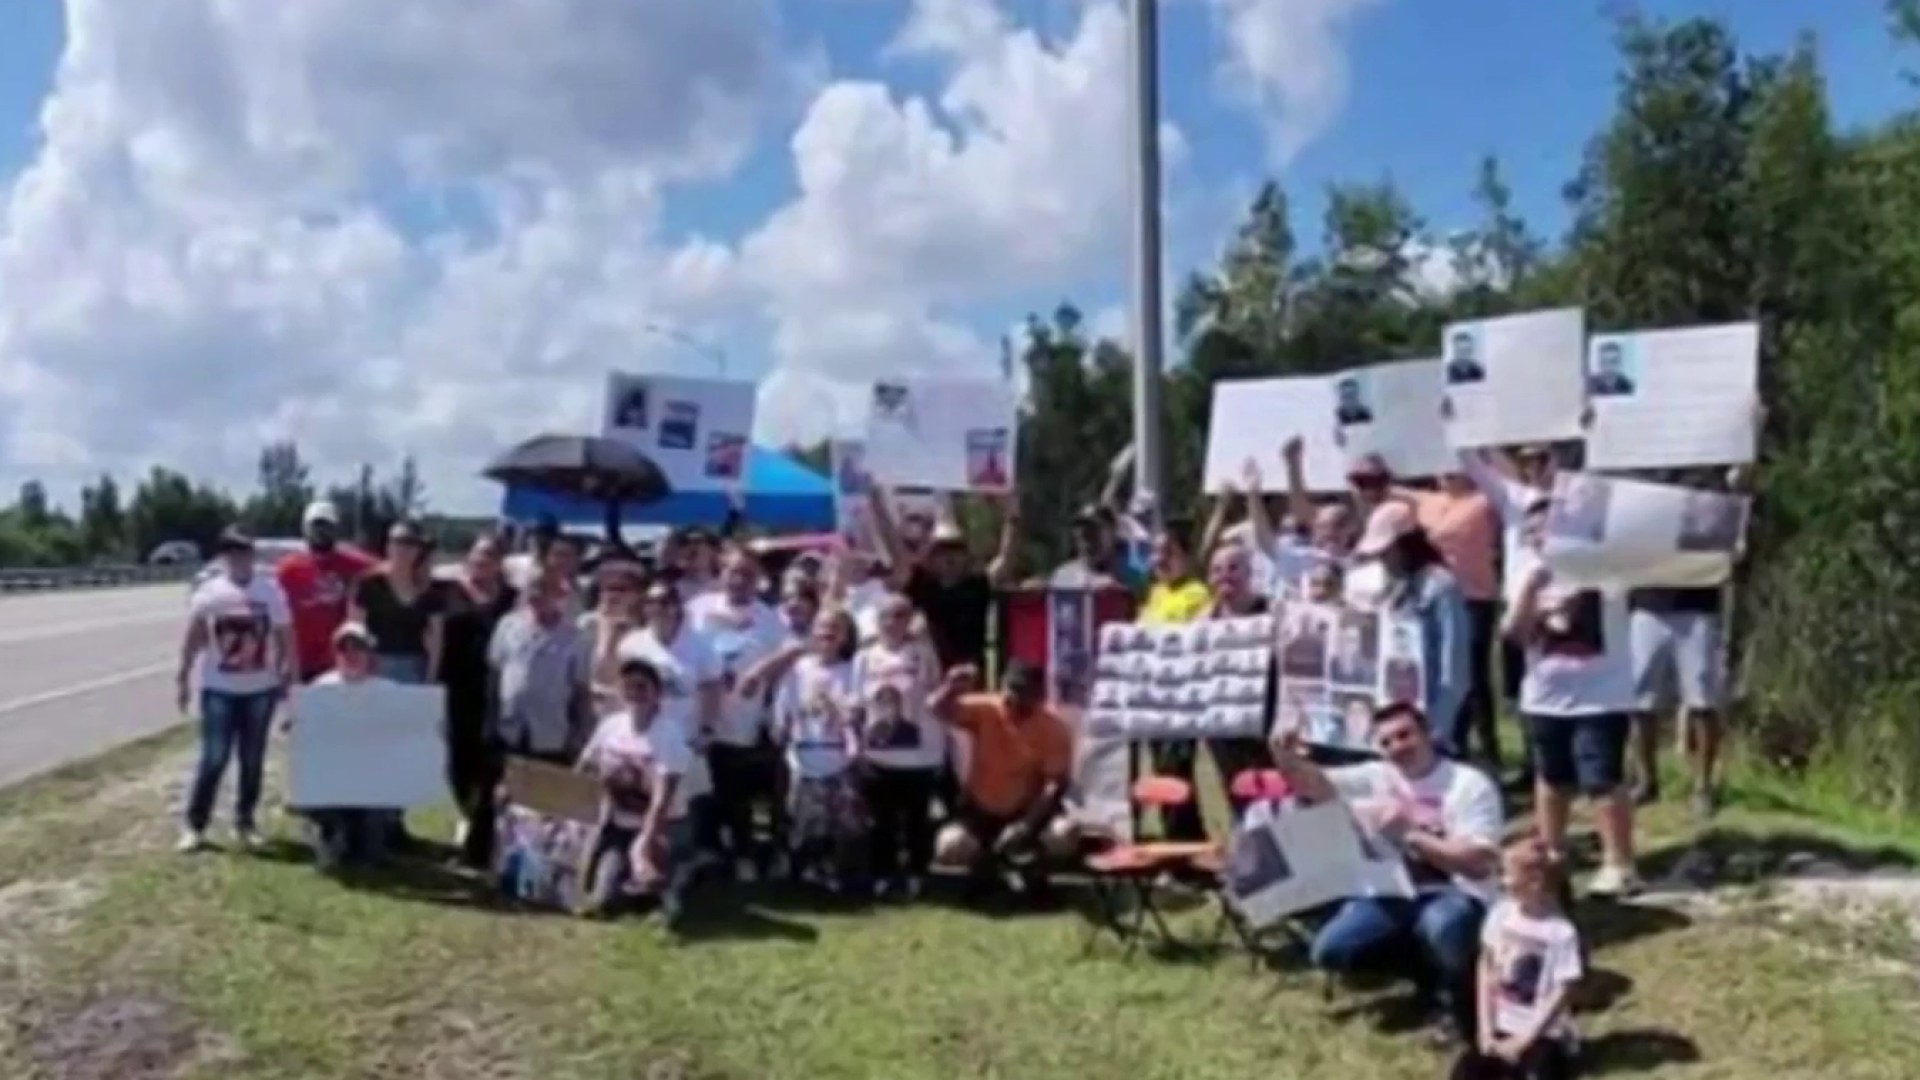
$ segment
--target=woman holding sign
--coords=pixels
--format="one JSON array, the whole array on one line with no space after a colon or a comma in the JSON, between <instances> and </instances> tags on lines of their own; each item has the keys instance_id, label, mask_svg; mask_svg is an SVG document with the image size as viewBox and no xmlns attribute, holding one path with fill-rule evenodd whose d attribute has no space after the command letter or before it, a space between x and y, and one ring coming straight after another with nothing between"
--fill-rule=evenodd
<instances>
[{"instance_id":1,"label":"woman holding sign","mask_svg":"<svg viewBox=\"0 0 1920 1080\"><path fill-rule=\"evenodd\" d=\"M1419 625L1425 680L1425 699L1419 702L1441 751L1456 760L1464 757L1467 737L1464 708L1472 678L1472 635L1465 600L1458 583L1406 502L1390 501L1375 508L1356 550L1356 559L1375 559L1383 572L1385 590L1380 607L1383 613L1411 619Z\"/></svg>"}]
</instances>

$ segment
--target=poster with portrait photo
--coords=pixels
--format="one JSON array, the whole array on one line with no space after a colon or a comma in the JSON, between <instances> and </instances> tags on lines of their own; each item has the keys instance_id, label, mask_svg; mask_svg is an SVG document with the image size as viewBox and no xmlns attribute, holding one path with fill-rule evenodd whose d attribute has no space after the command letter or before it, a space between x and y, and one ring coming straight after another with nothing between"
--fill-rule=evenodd
<instances>
[{"instance_id":1,"label":"poster with portrait photo","mask_svg":"<svg viewBox=\"0 0 1920 1080\"><path fill-rule=\"evenodd\" d=\"M1359 384L1358 399L1362 407L1349 415L1366 414L1366 423L1341 423L1337 436L1344 462L1366 455L1377 455L1385 461L1396 478L1432 477L1458 469L1458 454L1448 446L1443 418L1436 405L1444 395L1443 363L1437 359L1379 362L1338 375L1339 382L1351 379Z\"/></svg>"},{"instance_id":2,"label":"poster with portrait photo","mask_svg":"<svg viewBox=\"0 0 1920 1080\"><path fill-rule=\"evenodd\" d=\"M1740 465L1754 460L1758 444L1760 331L1757 323L1747 322L1596 335L1588 345L1588 384L1590 407L1585 435L1587 468L1608 471Z\"/></svg>"},{"instance_id":3,"label":"poster with portrait photo","mask_svg":"<svg viewBox=\"0 0 1920 1080\"><path fill-rule=\"evenodd\" d=\"M614 372L609 375L604 404L603 435L632 445L657 464L675 492L719 492L738 482L744 473L749 452L747 442L755 420L758 389L755 383L680 376ZM731 454L732 440L715 441L710 438L718 433L739 440L739 454ZM732 474L725 470L736 461Z\"/></svg>"},{"instance_id":4,"label":"poster with portrait photo","mask_svg":"<svg viewBox=\"0 0 1920 1080\"><path fill-rule=\"evenodd\" d=\"M1379 706L1376 692L1370 687L1362 690L1330 690L1328 697L1329 709L1335 725L1336 740L1323 744L1337 748L1356 751L1370 751L1374 749L1371 735L1372 719Z\"/></svg>"},{"instance_id":5,"label":"poster with portrait photo","mask_svg":"<svg viewBox=\"0 0 1920 1080\"><path fill-rule=\"evenodd\" d=\"M912 488L944 492L983 490L999 492L1011 488L1018 454L1017 399L1010 385L996 380L914 379L876 384L864 434L868 471L874 480L891 488Z\"/></svg>"},{"instance_id":6,"label":"poster with portrait photo","mask_svg":"<svg viewBox=\"0 0 1920 1080\"><path fill-rule=\"evenodd\" d=\"M1441 335L1443 392L1439 406L1449 444L1458 449L1580 438L1587 403L1585 370L1586 342L1584 312L1577 307L1524 313L1447 325Z\"/></svg>"},{"instance_id":7,"label":"poster with portrait photo","mask_svg":"<svg viewBox=\"0 0 1920 1080\"><path fill-rule=\"evenodd\" d=\"M1254 930L1269 927L1291 916L1355 896L1412 897L1412 883L1405 873L1404 861L1395 855L1383 860L1368 857L1349 806L1333 801L1309 806L1291 806L1278 812L1265 803L1250 810L1236 829L1231 845L1227 899ZM1261 842L1246 838L1263 834Z\"/></svg>"},{"instance_id":8,"label":"poster with portrait photo","mask_svg":"<svg viewBox=\"0 0 1920 1080\"><path fill-rule=\"evenodd\" d=\"M1380 704L1412 703L1424 707L1426 696L1423 643L1419 623L1410 619L1390 619L1386 621L1381 665Z\"/></svg>"},{"instance_id":9,"label":"poster with portrait photo","mask_svg":"<svg viewBox=\"0 0 1920 1080\"><path fill-rule=\"evenodd\" d=\"M1588 473L1562 473L1555 478L1554 505L1604 502L1605 525L1596 540L1593 532L1558 527L1550 510L1540 554L1557 582L1569 586L1620 588L1652 587L1701 588L1720 586L1728 579L1744 535L1751 504L1748 496Z\"/></svg>"},{"instance_id":10,"label":"poster with portrait photo","mask_svg":"<svg viewBox=\"0 0 1920 1080\"><path fill-rule=\"evenodd\" d=\"M1323 680L1326 676L1332 633L1333 610L1319 606L1307 604L1287 604L1275 621L1280 628L1279 659L1281 676L1285 679L1309 681Z\"/></svg>"},{"instance_id":11,"label":"poster with portrait photo","mask_svg":"<svg viewBox=\"0 0 1920 1080\"><path fill-rule=\"evenodd\" d=\"M1336 411L1333 382L1323 375L1261 379L1218 380L1213 385L1202 479L1205 492L1216 495L1243 484L1248 460L1256 463L1271 476L1276 487L1283 481L1275 455L1277 448L1296 436L1302 441L1306 487L1314 493L1345 492L1345 455L1339 444L1339 426L1330 422Z\"/></svg>"},{"instance_id":12,"label":"poster with portrait photo","mask_svg":"<svg viewBox=\"0 0 1920 1080\"><path fill-rule=\"evenodd\" d=\"M1095 675L1094 656L1096 645L1092 594L1083 590L1054 590L1047 593L1047 630L1048 654L1046 662L1050 700L1057 705L1080 708L1088 705Z\"/></svg>"},{"instance_id":13,"label":"poster with portrait photo","mask_svg":"<svg viewBox=\"0 0 1920 1080\"><path fill-rule=\"evenodd\" d=\"M1358 372L1341 375L1335 379L1335 404L1334 421L1337 426L1348 427L1372 424L1376 415L1367 395L1368 384Z\"/></svg>"}]
</instances>

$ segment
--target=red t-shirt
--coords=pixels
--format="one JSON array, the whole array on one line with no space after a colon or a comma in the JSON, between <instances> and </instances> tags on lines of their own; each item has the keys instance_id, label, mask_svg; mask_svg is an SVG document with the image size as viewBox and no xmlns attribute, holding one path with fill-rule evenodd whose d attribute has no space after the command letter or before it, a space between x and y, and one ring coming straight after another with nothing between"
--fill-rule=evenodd
<instances>
[{"instance_id":1,"label":"red t-shirt","mask_svg":"<svg viewBox=\"0 0 1920 1080\"><path fill-rule=\"evenodd\" d=\"M332 636L346 620L349 603L358 579L378 565L376 559L352 547L341 546L323 554L305 550L286 557L276 565L276 575L290 608L300 674L308 680L332 668L334 662Z\"/></svg>"}]
</instances>

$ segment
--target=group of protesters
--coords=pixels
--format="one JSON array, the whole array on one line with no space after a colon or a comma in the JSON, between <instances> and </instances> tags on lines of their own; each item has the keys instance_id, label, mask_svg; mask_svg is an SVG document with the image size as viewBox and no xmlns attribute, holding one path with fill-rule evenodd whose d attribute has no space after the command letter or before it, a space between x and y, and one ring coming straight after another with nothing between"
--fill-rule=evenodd
<instances>
[{"instance_id":1,"label":"group of protesters","mask_svg":"<svg viewBox=\"0 0 1920 1080\"><path fill-rule=\"evenodd\" d=\"M1636 802L1658 798L1658 717L1677 704L1685 718L1697 808L1711 813L1724 689L1720 590L1561 590L1537 553L1554 473L1578 445L1462 453L1459 470L1425 484L1399 482L1378 457L1354 457L1343 496L1311 496L1297 439L1254 462L1200 530L1119 498L1130 459L1116 459L1109 489L1074 518L1071 559L1048 575L1020 576L1021 514L1004 500L999 550L978 559L951 516L893 516L889 491L871 489L872 551L837 545L771 567L735 527L676 529L649 558L609 545L587 570L584 541L544 522L515 553L502 535L479 538L451 578L434 575L432 539L410 521L394 525L378 560L341 541L336 509L317 501L304 514L305 551L259 569L249 536L231 529L219 541L222 571L196 589L180 654L180 705L199 716L203 747L186 809L182 851L204 848L221 776L238 756L235 841L254 845L264 762L276 705L297 683L378 679L445 686L449 790L460 812L458 857L478 872L495 865L501 776L513 756L579 768L602 783L605 808L587 863L588 910L607 915L652 905L674 926L703 882L781 878L861 897L912 900L937 866L954 868L970 891L1045 892L1050 871L1099 840L1073 806L1074 729L1047 700L1047 675L1033 664L988 662L995 595L1024 580L1051 589L1128 589L1144 625L1247 615L1294 598L1395 613L1418 624L1426 676L1423 701L1385 703L1372 718L1372 756L1323 754L1277 724L1269 737L1147 746L1145 769L1191 781L1202 748L1223 778L1277 770L1298 799L1381 797L1397 808L1383 827L1415 872L1416 898L1348 900L1315 928L1312 961L1337 972L1384 964L1413 979L1433 1007L1438 1030L1467 1039L1466 1075L1562 1075L1571 1034L1564 1001L1584 956L1560 907L1572 800L1591 800L1603 854L1587 892L1617 898L1635 892L1633 821ZM323 867L375 863L418 846L398 812L296 808ZM1535 799L1534 835L1506 853L1501 782ZM1162 825L1171 840L1207 836L1197 799L1171 809ZM1523 759L1510 775L1495 721L1503 701L1522 724ZM1544 967L1535 947L1525 988L1500 966L1519 939L1551 943ZM1269 466L1284 474L1284 491L1271 496L1261 478Z\"/></svg>"}]
</instances>

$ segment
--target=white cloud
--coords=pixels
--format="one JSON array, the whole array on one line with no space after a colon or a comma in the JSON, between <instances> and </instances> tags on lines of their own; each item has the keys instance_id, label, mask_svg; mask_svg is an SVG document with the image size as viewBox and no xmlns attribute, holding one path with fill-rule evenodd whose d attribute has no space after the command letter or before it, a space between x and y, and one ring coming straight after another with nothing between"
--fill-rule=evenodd
<instances>
[{"instance_id":1,"label":"white cloud","mask_svg":"<svg viewBox=\"0 0 1920 1080\"><path fill-rule=\"evenodd\" d=\"M1303 147L1325 131L1344 105L1349 86L1350 71L1343 39L1350 23L1383 0L1207 0L1225 47L1223 73L1232 92L1259 117L1267 135L1270 155L1276 164L1285 165Z\"/></svg>"},{"instance_id":2,"label":"white cloud","mask_svg":"<svg viewBox=\"0 0 1920 1080\"><path fill-rule=\"evenodd\" d=\"M934 91L908 95L886 80L826 80L762 0L316 0L284 5L221 0L68 0L67 46L42 113L43 145L0 200L0 456L14 480L33 473L65 485L104 468L127 473L158 462L243 485L264 439L293 436L328 475L415 452L440 502L485 494L470 475L503 441L541 429L591 426L604 371L616 365L709 371L706 360L647 326L716 327L731 352L775 361L762 396L766 435L815 435L851 422L864 401L858 384L885 370L997 373L996 321L1020 305L1051 306L1066 283L1123 275L1127 229L1127 22L1119 0L1003 6L987 0L917 0L903 15L885 60L938 78ZM1280 4L1211 0L1243 90L1297 143L1321 129L1338 105L1343 69L1337 57L1301 76L1301 51L1338 50L1337 29L1365 1ZM771 129L786 133L797 194L742 235L663 240L675 189L725 177ZM1185 142L1169 122L1165 153L1177 168ZM1044 30L1015 24L1008 10L1040 17Z\"/></svg>"}]
</instances>

